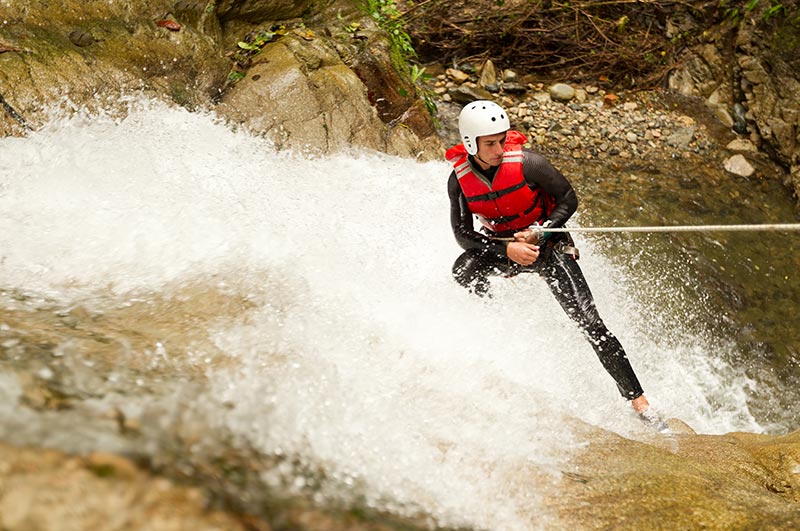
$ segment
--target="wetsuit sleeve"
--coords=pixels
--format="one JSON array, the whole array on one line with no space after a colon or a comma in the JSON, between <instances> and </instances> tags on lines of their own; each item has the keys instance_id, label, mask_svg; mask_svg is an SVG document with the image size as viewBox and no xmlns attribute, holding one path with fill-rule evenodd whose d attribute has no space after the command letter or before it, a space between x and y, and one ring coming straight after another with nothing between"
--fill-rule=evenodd
<instances>
[{"instance_id":1,"label":"wetsuit sleeve","mask_svg":"<svg viewBox=\"0 0 800 531\"><path fill-rule=\"evenodd\" d=\"M555 199L556 205L548 219L552 221L552 227L562 227L576 210L578 205L577 197L569 181L542 155L526 150L524 150L523 173L526 181L531 188L539 187Z\"/></svg>"},{"instance_id":2,"label":"wetsuit sleeve","mask_svg":"<svg viewBox=\"0 0 800 531\"><path fill-rule=\"evenodd\" d=\"M455 172L452 172L448 180L448 193L450 201L450 220L454 236L459 246L466 250L471 249L486 249L501 255L506 256L506 242L493 240L474 230L473 216L469 209L464 195L458 182Z\"/></svg>"}]
</instances>

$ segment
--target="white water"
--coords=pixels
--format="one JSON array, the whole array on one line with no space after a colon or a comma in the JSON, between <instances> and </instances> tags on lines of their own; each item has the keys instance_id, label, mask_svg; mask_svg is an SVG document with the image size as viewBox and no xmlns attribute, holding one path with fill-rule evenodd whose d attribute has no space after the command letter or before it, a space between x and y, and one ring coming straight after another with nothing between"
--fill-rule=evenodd
<instances>
[{"instance_id":1,"label":"white water","mask_svg":"<svg viewBox=\"0 0 800 531\"><path fill-rule=\"evenodd\" d=\"M317 495L334 498L361 495L373 506L398 510L420 508L443 524L506 529L543 529L550 518L539 499L575 450L586 444L562 421L572 417L633 438L642 432L592 351L537 277L498 280L493 301L474 299L450 279L451 264L460 252L449 230L446 163L421 163L375 154L351 154L311 160L275 152L266 141L223 127L207 116L147 103L120 122L105 117L61 119L25 139L0 138L0 289L16 289L69 303L99 296L115 301L137 294L168 291L187 283L229 285L249 296L256 306L233 319L219 320L208 334L235 364L209 371L209 393L203 399L207 429L229 432L264 453L292 456L302 467L324 470L329 478ZM705 433L761 429L748 412L743 388L752 383L714 356L715 340L688 336L671 325L676 320L642 308L629 294L636 290L588 240L580 238L581 263L605 321L624 344L653 406ZM265 473L266 483L290 481L300 490L305 480L290 466Z\"/></svg>"}]
</instances>

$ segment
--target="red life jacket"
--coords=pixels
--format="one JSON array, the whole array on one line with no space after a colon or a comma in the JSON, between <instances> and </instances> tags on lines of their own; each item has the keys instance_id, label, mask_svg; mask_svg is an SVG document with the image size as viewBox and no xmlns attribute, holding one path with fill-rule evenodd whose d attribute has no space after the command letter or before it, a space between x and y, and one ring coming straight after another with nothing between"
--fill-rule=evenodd
<instances>
[{"instance_id":1,"label":"red life jacket","mask_svg":"<svg viewBox=\"0 0 800 531\"><path fill-rule=\"evenodd\" d=\"M527 228L535 222L544 222L555 207L555 199L540 188L531 189L525 181L522 167L523 157L522 146L527 140L523 134L512 130L507 133L502 162L491 184L483 176L479 176L468 159L468 153L462 143L446 151L446 158L453 166L470 211L477 216L484 226L494 232L502 232Z\"/></svg>"}]
</instances>

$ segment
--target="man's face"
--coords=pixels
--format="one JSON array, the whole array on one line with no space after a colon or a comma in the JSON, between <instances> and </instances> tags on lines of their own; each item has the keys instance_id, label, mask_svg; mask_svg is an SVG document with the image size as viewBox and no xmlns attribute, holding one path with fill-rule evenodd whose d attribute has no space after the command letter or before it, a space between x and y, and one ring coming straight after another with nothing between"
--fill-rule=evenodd
<instances>
[{"instance_id":1,"label":"man's face","mask_svg":"<svg viewBox=\"0 0 800 531\"><path fill-rule=\"evenodd\" d=\"M477 142L478 147L477 158L481 161L490 166L497 166L502 162L503 151L506 139L506 132L496 134L478 137Z\"/></svg>"}]
</instances>

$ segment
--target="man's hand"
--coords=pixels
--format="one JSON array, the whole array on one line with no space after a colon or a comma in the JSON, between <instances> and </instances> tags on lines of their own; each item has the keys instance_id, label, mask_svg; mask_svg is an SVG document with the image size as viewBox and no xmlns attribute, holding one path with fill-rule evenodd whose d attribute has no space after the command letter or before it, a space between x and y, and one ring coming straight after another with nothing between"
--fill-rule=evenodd
<instances>
[{"instance_id":1,"label":"man's hand","mask_svg":"<svg viewBox=\"0 0 800 531\"><path fill-rule=\"evenodd\" d=\"M506 248L506 253L511 260L521 265L526 266L530 265L538 259L539 255L539 247L524 241L511 241Z\"/></svg>"},{"instance_id":2,"label":"man's hand","mask_svg":"<svg viewBox=\"0 0 800 531\"><path fill-rule=\"evenodd\" d=\"M519 242L523 242L534 245L538 245L539 236L534 230L530 229L525 229L515 233L514 236L515 241Z\"/></svg>"},{"instance_id":3,"label":"man's hand","mask_svg":"<svg viewBox=\"0 0 800 531\"><path fill-rule=\"evenodd\" d=\"M530 227L521 231L515 233L514 236L515 241L523 241L530 244L537 245L542 245L544 241L548 239L553 234L544 230L552 224L552 220L547 220L541 225L537 222Z\"/></svg>"}]
</instances>

